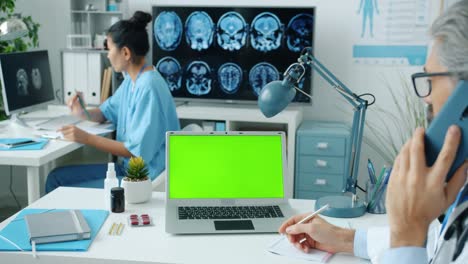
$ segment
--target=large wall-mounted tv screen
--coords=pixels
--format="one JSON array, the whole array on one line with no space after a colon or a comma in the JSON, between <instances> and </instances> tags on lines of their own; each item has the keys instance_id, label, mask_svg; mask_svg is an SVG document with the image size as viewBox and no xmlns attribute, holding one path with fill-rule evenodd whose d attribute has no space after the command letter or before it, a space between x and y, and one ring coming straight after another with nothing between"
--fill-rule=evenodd
<instances>
[{"instance_id":1,"label":"large wall-mounted tv screen","mask_svg":"<svg viewBox=\"0 0 468 264\"><path fill-rule=\"evenodd\" d=\"M295 62L304 47L313 46L315 17L315 9L311 7L302 8L234 7L153 6L153 63L167 82L174 97L181 100L208 99L223 101L256 101L262 88L271 81L283 79L283 74L289 65ZM312 89L310 69L298 87L310 95ZM309 103L309 98L297 92L294 102Z\"/></svg>"}]
</instances>

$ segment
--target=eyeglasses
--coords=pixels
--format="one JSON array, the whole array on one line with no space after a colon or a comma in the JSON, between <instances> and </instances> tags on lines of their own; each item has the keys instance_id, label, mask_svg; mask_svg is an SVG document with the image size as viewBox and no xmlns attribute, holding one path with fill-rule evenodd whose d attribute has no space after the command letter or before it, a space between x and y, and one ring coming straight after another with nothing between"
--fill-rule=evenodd
<instances>
[{"instance_id":1,"label":"eyeglasses","mask_svg":"<svg viewBox=\"0 0 468 264\"><path fill-rule=\"evenodd\" d=\"M451 72L442 72L432 73L423 72L419 73L416 73L411 76L413 84L414 90L418 97L423 98L429 96L432 90L432 83L431 79L432 77L441 76L455 76L458 74Z\"/></svg>"}]
</instances>

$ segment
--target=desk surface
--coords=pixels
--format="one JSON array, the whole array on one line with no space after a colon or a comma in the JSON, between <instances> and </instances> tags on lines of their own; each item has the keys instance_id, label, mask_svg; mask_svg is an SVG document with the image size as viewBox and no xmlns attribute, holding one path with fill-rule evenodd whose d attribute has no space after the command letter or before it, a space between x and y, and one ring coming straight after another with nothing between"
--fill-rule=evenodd
<instances>
[{"instance_id":1,"label":"desk surface","mask_svg":"<svg viewBox=\"0 0 468 264\"><path fill-rule=\"evenodd\" d=\"M31 252L0 252L1 263L143 263L279 263L283 264L312 263L305 261L292 259L272 254L266 251L266 247L277 238L278 234L241 234L199 235L173 235L165 233L164 203L165 193L153 192L152 198L150 202L138 205L127 205L125 213L117 214L110 214L95 240L87 252L39 252L39 257L33 261ZM27 208L47 208L100 209L104 208L103 190L99 189L69 188L62 187L43 197L29 206ZM153 218L155 225L151 227L132 228L127 225L121 236L109 236L107 232L113 222L126 222L126 218L132 213L149 213ZM386 224L386 215L367 215L354 219L347 219L353 228L382 225ZM312 210L315 201L307 200L290 200L292 207L298 212L308 212ZM346 254L337 254L331 258L330 263L365 263L365 261ZM1 229L14 217L11 217L0 224Z\"/></svg>"},{"instance_id":2,"label":"desk surface","mask_svg":"<svg viewBox=\"0 0 468 264\"><path fill-rule=\"evenodd\" d=\"M51 140L42 150L28 151L0 151L0 165L27 166L32 166L39 167L74 150L79 148L82 144L61 140ZM31 128L25 127L7 120L0 122L0 138L23 137L38 137L38 132ZM64 106L50 106L48 110L44 110L33 112L24 116L25 118L50 117L61 115L68 112ZM37 119L36 123L40 121ZM35 122L31 122L32 125Z\"/></svg>"}]
</instances>

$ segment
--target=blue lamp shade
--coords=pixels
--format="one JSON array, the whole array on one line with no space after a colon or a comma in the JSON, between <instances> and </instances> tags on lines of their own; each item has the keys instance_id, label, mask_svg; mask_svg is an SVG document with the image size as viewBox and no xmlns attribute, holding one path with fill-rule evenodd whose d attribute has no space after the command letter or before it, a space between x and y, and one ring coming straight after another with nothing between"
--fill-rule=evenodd
<instances>
[{"instance_id":1,"label":"blue lamp shade","mask_svg":"<svg viewBox=\"0 0 468 264\"><path fill-rule=\"evenodd\" d=\"M281 81L275 81L271 82L264 87L261 91L258 98L258 105L261 111L265 117L269 118L274 116L279 113L287 107L290 102L295 98L296 91L293 85L285 80Z\"/></svg>"}]
</instances>

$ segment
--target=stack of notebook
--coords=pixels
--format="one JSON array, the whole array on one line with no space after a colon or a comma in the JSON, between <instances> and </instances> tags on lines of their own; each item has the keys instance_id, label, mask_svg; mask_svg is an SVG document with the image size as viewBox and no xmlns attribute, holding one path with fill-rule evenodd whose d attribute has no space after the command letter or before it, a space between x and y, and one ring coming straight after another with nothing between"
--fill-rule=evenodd
<instances>
[{"instance_id":1,"label":"stack of notebook","mask_svg":"<svg viewBox=\"0 0 468 264\"><path fill-rule=\"evenodd\" d=\"M75 210L53 209L23 209L7 226L0 231L0 251L30 251L34 249L32 244L37 244L35 248L38 251L86 251L98 233L109 213L107 210Z\"/></svg>"},{"instance_id":2,"label":"stack of notebook","mask_svg":"<svg viewBox=\"0 0 468 264\"><path fill-rule=\"evenodd\" d=\"M91 230L85 218L79 210L68 210L64 211L47 212L40 214L31 214L24 217L28 231L30 241L38 244L68 241L87 239L91 238Z\"/></svg>"}]
</instances>

